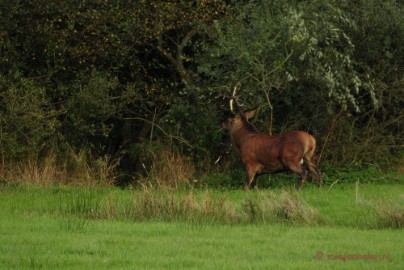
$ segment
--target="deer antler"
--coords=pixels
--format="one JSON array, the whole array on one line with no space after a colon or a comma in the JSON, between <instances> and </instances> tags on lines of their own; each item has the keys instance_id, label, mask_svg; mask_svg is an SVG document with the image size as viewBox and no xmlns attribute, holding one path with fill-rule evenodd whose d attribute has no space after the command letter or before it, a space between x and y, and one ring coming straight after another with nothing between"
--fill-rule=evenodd
<instances>
[{"instance_id":1,"label":"deer antler","mask_svg":"<svg viewBox=\"0 0 404 270\"><path fill-rule=\"evenodd\" d=\"M239 80L235 86L233 90L232 96L230 98L230 108L231 112L234 112L234 109L233 106L235 100L236 104L237 109L241 109L239 107L238 101L238 97L236 96L236 92L239 88L241 84Z\"/></svg>"}]
</instances>

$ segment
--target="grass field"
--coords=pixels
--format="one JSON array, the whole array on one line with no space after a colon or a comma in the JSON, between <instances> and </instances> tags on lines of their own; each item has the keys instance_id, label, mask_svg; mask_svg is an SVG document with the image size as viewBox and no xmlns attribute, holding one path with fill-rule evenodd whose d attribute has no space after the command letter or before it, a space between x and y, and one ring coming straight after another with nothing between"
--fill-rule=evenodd
<instances>
[{"instance_id":1,"label":"grass field","mask_svg":"<svg viewBox=\"0 0 404 270\"><path fill-rule=\"evenodd\" d=\"M328 186L321 189L307 185L299 195L292 190L276 189L245 192L237 190L220 191L214 190L137 190L110 188L66 187L37 187L6 185L0 188L0 269L404 269L404 186L399 184L358 184Z\"/></svg>"}]
</instances>

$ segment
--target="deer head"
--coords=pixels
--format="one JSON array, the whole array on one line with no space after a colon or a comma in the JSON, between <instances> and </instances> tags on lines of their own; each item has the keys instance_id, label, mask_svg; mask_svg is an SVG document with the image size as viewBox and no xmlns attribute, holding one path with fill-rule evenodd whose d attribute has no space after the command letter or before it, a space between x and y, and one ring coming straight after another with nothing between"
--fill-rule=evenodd
<instances>
[{"instance_id":1,"label":"deer head","mask_svg":"<svg viewBox=\"0 0 404 270\"><path fill-rule=\"evenodd\" d=\"M231 132L231 131L239 128L244 127L251 131L256 131L255 127L248 120L253 117L256 113L256 109L251 110L244 112L242 109L242 105L239 104L239 98L237 95L237 91L240 86L239 81L234 88L231 96L228 96L231 115L224 121L222 123L222 127L226 129Z\"/></svg>"}]
</instances>

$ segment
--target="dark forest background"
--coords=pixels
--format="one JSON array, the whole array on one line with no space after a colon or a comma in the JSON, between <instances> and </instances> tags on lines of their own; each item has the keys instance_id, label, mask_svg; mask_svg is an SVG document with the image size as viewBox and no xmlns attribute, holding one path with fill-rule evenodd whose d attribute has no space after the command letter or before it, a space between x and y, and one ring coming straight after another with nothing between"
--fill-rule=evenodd
<instances>
[{"instance_id":1,"label":"dark forest background","mask_svg":"<svg viewBox=\"0 0 404 270\"><path fill-rule=\"evenodd\" d=\"M401 1L358 0L300 1L296 0L250 1L212 0L186 1L46 0L2 0L0 6L0 175L3 180L15 177L28 177L39 182L48 177L50 181L111 181L120 185L153 179L177 183L185 178L190 179L203 175L230 172L240 166L237 156L231 150L228 135L220 127L227 103L219 96L229 94L238 81L241 86L239 93L245 108L260 106L253 123L261 130L273 134L296 129L306 130L315 136L318 142L318 162L323 166L360 166L371 164L383 169L402 168L404 137L404 10Z\"/></svg>"}]
</instances>

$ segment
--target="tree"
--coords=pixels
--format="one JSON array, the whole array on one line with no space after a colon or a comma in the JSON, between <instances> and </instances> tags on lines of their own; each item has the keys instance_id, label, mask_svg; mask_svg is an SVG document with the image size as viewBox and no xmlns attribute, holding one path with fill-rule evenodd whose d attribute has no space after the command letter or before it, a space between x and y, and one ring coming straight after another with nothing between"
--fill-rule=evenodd
<instances>
[{"instance_id":1,"label":"tree","mask_svg":"<svg viewBox=\"0 0 404 270\"><path fill-rule=\"evenodd\" d=\"M237 82L241 82L241 94L250 105L258 100L261 105L260 124L271 133L274 128L277 133L283 130L292 128L309 130L315 134L323 144L328 144L327 137L334 132L324 128L333 122L339 121L338 117L343 116L340 112L359 113L363 104L362 97L367 96L371 106L377 106L377 100L367 71L359 70L355 55L355 47L351 35L356 27L349 14L332 3L320 1L301 2L291 1L251 1L233 7L231 16L215 25L216 33L215 42L206 45L205 53L200 56L201 62L199 69L201 75L208 79L210 86L213 81L218 92L229 91Z\"/></svg>"}]
</instances>

